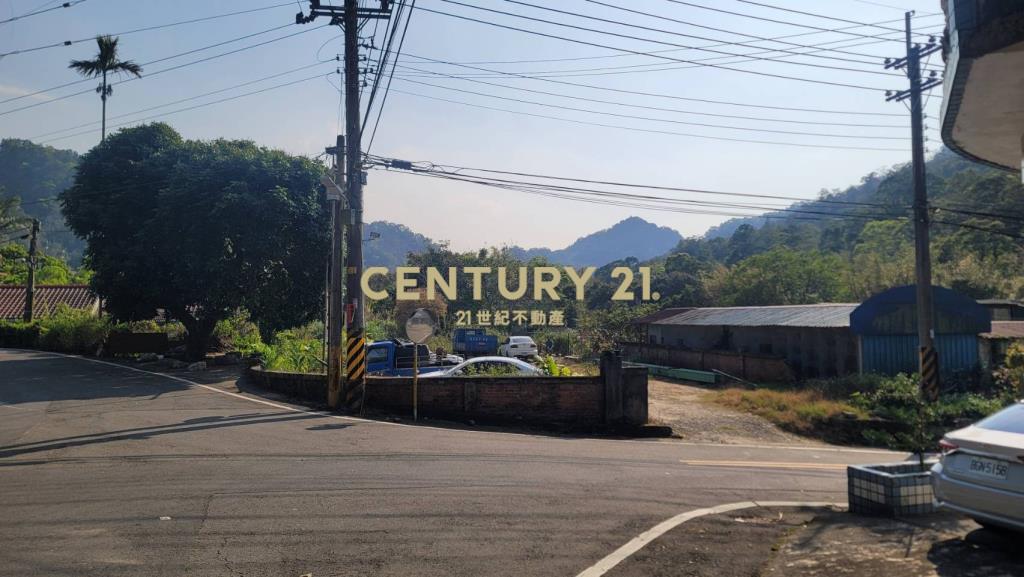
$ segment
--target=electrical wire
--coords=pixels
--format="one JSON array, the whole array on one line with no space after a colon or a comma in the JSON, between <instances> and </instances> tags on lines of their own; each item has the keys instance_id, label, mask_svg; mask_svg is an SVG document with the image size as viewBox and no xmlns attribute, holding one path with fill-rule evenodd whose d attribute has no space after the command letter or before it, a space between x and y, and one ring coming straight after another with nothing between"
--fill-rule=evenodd
<instances>
[{"instance_id":1,"label":"electrical wire","mask_svg":"<svg viewBox=\"0 0 1024 577\"><path fill-rule=\"evenodd\" d=\"M231 55L321 29L327 25L304 29L294 33L203 58L149 73L142 77L130 77L122 81L111 83L108 86L117 86L125 83L153 77L157 75ZM1 116L44 105L76 96L94 92L94 88L84 90L28 105L0 112ZM162 58L158 60L143 64L141 66L163 61L239 40L238 38L169 57ZM30 95L26 95L9 99L5 102L22 98ZM65 84L64 87L80 83L84 81ZM287 27L292 25L286 25L275 29ZM40 91L33 94L39 94L46 91ZM93 79L85 79L85 83ZM266 31L248 36L265 33Z\"/></svg>"},{"instance_id":2,"label":"electrical wire","mask_svg":"<svg viewBox=\"0 0 1024 577\"><path fill-rule=\"evenodd\" d=\"M325 64L327 62L318 62L306 65L241 83L189 97L168 102L112 116L108 116L107 120L114 120L174 105L225 92L279 77ZM34 141L40 138L89 126L99 125L102 121L93 121L66 128L39 134L28 138Z\"/></svg>"},{"instance_id":3,"label":"electrical wire","mask_svg":"<svg viewBox=\"0 0 1024 577\"><path fill-rule=\"evenodd\" d=\"M808 136L847 139L887 140L905 141L909 139L904 136L867 135L857 135L811 132L783 130L724 125L676 120L615 113L553 104L491 94L419 81L405 78L401 81L462 93L548 108L635 120L712 128L778 134Z\"/></svg>"},{"instance_id":4,"label":"electrical wire","mask_svg":"<svg viewBox=\"0 0 1024 577\"><path fill-rule=\"evenodd\" d=\"M105 35L118 37L143 32L168 28L182 25L203 22L228 17L263 11L288 5L289 1L279 4L239 11L186 20L111 33ZM9 56L33 52L46 49L67 46L83 42L95 40L95 36L91 36L72 40L69 40L23 49L0 53L0 59Z\"/></svg>"},{"instance_id":5,"label":"electrical wire","mask_svg":"<svg viewBox=\"0 0 1024 577\"><path fill-rule=\"evenodd\" d=\"M416 7L421 10L462 20L479 23L495 27L578 44L657 58L685 64L697 64L704 67L772 78L876 92L887 90L884 88L787 75L732 67L723 65L667 56L661 54L618 47L526 29L427 8ZM622 34L511 13L450 0L441 1L487 12L505 15L542 23L598 34L602 34L632 40L686 48L691 47L640 37ZM811 66L817 68L833 68L828 66L784 61L772 61L782 63Z\"/></svg>"},{"instance_id":6,"label":"electrical wire","mask_svg":"<svg viewBox=\"0 0 1024 577\"><path fill-rule=\"evenodd\" d=\"M789 196L719 191L697 188L633 183L542 174L461 166L421 161L410 162L376 155L368 155L368 159L373 163L386 165L391 168L404 163L419 169L438 170L450 173L462 173L471 172L566 182L637 189L644 189L671 192L681 192L710 195L796 202L808 202L849 206L891 209L906 209L910 207L889 204L827 199L811 199Z\"/></svg>"},{"instance_id":7,"label":"electrical wire","mask_svg":"<svg viewBox=\"0 0 1024 577\"><path fill-rule=\"evenodd\" d=\"M630 103L621 101L605 100L533 89L485 81L472 77L453 75L435 71L430 71L404 65L398 65L399 68L425 73L417 76L442 77L513 90L575 100L623 107L691 115L755 121L818 126L834 126L868 128L897 128L904 129L909 127L904 125L886 124L845 123L744 116L720 114ZM398 78L407 80L408 76L403 75Z\"/></svg>"},{"instance_id":8,"label":"electrical wire","mask_svg":"<svg viewBox=\"0 0 1024 577\"><path fill-rule=\"evenodd\" d=\"M11 17L0 21L0 25L31 17L52 11L65 8L69 8L82 3L87 0L74 0L72 1L65 2L60 5L43 9L38 9L34 11L17 16Z\"/></svg>"},{"instance_id":9,"label":"electrical wire","mask_svg":"<svg viewBox=\"0 0 1024 577\"><path fill-rule=\"evenodd\" d=\"M415 6L416 0L410 0L409 9L407 14L399 43L395 54L393 63L377 114L374 124L370 139L366 147L366 153L371 150L387 98L391 90L391 84L394 74L395 68L401 55L403 46ZM359 136L362 137L362 131Z\"/></svg>"},{"instance_id":10,"label":"electrical wire","mask_svg":"<svg viewBox=\"0 0 1024 577\"><path fill-rule=\"evenodd\" d=\"M854 33L847 30L841 30L829 29L811 25L789 21L778 20L746 13L730 11L719 8L714 8L682 0L665 0L675 4L688 6L700 9L742 17L756 20L820 31L823 32L838 32L842 34L862 38L874 38L897 42L902 42L897 39L885 38L881 35L865 34ZM872 27L890 31L903 32L903 30L897 29L854 21L830 18L826 18L856 25L853 27Z\"/></svg>"},{"instance_id":11,"label":"electrical wire","mask_svg":"<svg viewBox=\"0 0 1024 577\"><path fill-rule=\"evenodd\" d=\"M720 39L698 36L675 31L656 28L602 18L590 15L537 5L519 0L505 0L505 2L574 17L633 28L657 33L696 39L708 42L716 42L725 45L762 49L763 47L752 45L748 42L727 42ZM786 64L808 66L838 70L893 76L895 74L876 70L870 70L795 62L774 58L764 58L752 57L751 60L769 60ZM817 58L877 66L876 62L837 57L817 54L806 54L783 48L775 48L773 52L780 52L788 55L809 56ZM728 57L746 57L750 55L724 51L698 46L688 46L676 45L683 49L694 50L719 54ZM645 16L653 16L649 13L603 3L595 0L586 0L602 5ZM713 28L713 30L726 32L739 35L746 35L742 33L725 31L721 29ZM698 26L684 21L669 19L674 22ZM797 44L802 49L811 47ZM762 37L758 37L759 40L767 40ZM457 2L450 2L455 4L464 5ZM653 40L645 40L649 42L657 42ZM655 15L654 18L664 18Z\"/></svg>"},{"instance_id":12,"label":"electrical wire","mask_svg":"<svg viewBox=\"0 0 1024 577\"><path fill-rule=\"evenodd\" d=\"M216 104L232 101L241 98L254 95L281 88L286 87L335 74L335 72L331 72L326 75L320 74L297 80L275 85L261 89L193 106L128 121L108 126L108 128L117 128L131 124L193 110ZM48 139L39 143L43 144L83 135L90 134L94 131L92 130L80 132Z\"/></svg>"}]
</instances>

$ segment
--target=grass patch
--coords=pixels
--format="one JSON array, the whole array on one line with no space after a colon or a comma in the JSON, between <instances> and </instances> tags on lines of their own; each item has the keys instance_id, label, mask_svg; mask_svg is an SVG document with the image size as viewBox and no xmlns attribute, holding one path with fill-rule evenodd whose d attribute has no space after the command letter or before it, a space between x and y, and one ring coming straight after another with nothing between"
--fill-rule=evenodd
<instances>
[{"instance_id":1,"label":"grass patch","mask_svg":"<svg viewBox=\"0 0 1024 577\"><path fill-rule=\"evenodd\" d=\"M845 402L828 398L818 390L786 390L729 388L727 389L708 392L705 396L708 401L726 407L760 416L784 430L804 435L816 435L829 420L844 413L856 415L859 419L867 416L863 411Z\"/></svg>"}]
</instances>

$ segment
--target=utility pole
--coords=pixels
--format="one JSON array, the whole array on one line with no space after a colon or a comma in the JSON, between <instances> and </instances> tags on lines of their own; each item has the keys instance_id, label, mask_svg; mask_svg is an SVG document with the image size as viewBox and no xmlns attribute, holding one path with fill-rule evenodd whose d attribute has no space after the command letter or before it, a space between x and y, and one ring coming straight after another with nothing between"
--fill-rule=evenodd
<instances>
[{"instance_id":1,"label":"utility pole","mask_svg":"<svg viewBox=\"0 0 1024 577\"><path fill-rule=\"evenodd\" d=\"M346 117L346 136L343 144L339 138L337 149L344 148L344 162L336 162L339 169L344 165L344 183L348 210L336 212L334 231L337 235L333 244L336 249L341 236L337 229L339 223L346 225L345 282L344 314L346 343L344 348L346 377L342 386L339 369L334 373L335 379L331 379L331 367L341 359L335 349L331 349L331 359L328 364L329 380L329 406L336 407L340 403L350 409L360 406L365 388L365 368L364 301L361 288L362 263L362 235L363 187L361 141L359 47L359 22L361 18L389 18L391 11L390 0L380 0L380 8L360 8L358 0L344 0L344 6L325 5L319 0L310 0L310 16L297 13L296 24L305 24L320 16L330 16L332 25L342 25L344 33L344 86ZM332 272L331 303L342 297L336 294L341 283L333 284L336 275ZM331 310L331 324L333 330L339 319L340 307ZM335 384L340 388L340 400L335 397ZM331 266L340 268L336 259Z\"/></svg>"},{"instance_id":2,"label":"utility pole","mask_svg":"<svg viewBox=\"0 0 1024 577\"><path fill-rule=\"evenodd\" d=\"M32 223L28 261L28 270L25 299L23 320L27 323L32 321L34 316L35 276L35 272L37 264L37 241L40 228L40 224L37 219L33 219Z\"/></svg>"},{"instance_id":3,"label":"utility pole","mask_svg":"<svg viewBox=\"0 0 1024 577\"><path fill-rule=\"evenodd\" d=\"M348 243L346 257L346 381L344 400L349 409L360 405L365 383L365 349L363 297L361 289L362 261L362 217L363 209L360 98L360 92L358 31L359 15L358 0L345 0L343 18L344 36L344 74L346 129L347 136L346 193L351 213L351 221L348 228Z\"/></svg>"},{"instance_id":4,"label":"utility pole","mask_svg":"<svg viewBox=\"0 0 1024 577\"><path fill-rule=\"evenodd\" d=\"M323 182L327 188L331 209L332 245L329 269L328 296L328 318L327 331L328 341L327 362L328 384L328 406L332 409L338 408L341 396L343 368L342 363L342 346L343 300L342 295L343 271L342 262L344 250L345 211L343 205L342 191L339 186L344 177L345 141L344 136L338 135L335 146L327 148L326 152L335 156L335 181Z\"/></svg>"},{"instance_id":5,"label":"utility pole","mask_svg":"<svg viewBox=\"0 0 1024 577\"><path fill-rule=\"evenodd\" d=\"M906 69L910 86L906 91L887 92L887 101L897 101L910 100L912 139L913 210L915 252L915 270L917 326L919 350L920 387L926 398L933 400L938 399L939 385L938 355L934 343L935 338L933 297L931 274L929 227L930 221L927 194L925 162L922 93L942 83L936 72L932 72L928 80L921 80L921 62L923 58L942 49L931 37L928 44L923 46L912 41L912 12L906 12L905 17L906 57L886 62L886 68Z\"/></svg>"}]
</instances>

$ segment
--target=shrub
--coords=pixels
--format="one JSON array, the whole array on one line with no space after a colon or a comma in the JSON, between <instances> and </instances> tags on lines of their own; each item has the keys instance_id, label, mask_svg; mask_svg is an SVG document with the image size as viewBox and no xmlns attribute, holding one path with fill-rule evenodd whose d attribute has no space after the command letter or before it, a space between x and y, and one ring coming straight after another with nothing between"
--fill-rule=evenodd
<instances>
[{"instance_id":1,"label":"shrub","mask_svg":"<svg viewBox=\"0 0 1024 577\"><path fill-rule=\"evenodd\" d=\"M859 414L856 408L846 403L826 398L821 392L810 390L779 390L765 389L749 390L733 388L710 393L712 401L725 406L758 415L786 430L802 434L821 432L828 424L830 420L844 413Z\"/></svg>"},{"instance_id":2,"label":"shrub","mask_svg":"<svg viewBox=\"0 0 1024 577\"><path fill-rule=\"evenodd\" d=\"M30 349L39 347L42 329L37 322L29 323L20 322L0 321L0 347L21 348L26 348Z\"/></svg>"},{"instance_id":3,"label":"shrub","mask_svg":"<svg viewBox=\"0 0 1024 577\"><path fill-rule=\"evenodd\" d=\"M222 351L238 351L245 355L251 354L258 346L263 344L258 328L250 319L248 312L240 310L228 318L220 321L216 324L213 333L213 339L215 343L215 348Z\"/></svg>"},{"instance_id":4,"label":"shrub","mask_svg":"<svg viewBox=\"0 0 1024 577\"><path fill-rule=\"evenodd\" d=\"M321 340L298 335L295 331L281 331L275 335L274 341L270 345L261 343L252 347L248 353L258 357L265 369L290 372L321 373L325 371L325 365L321 362L322 344Z\"/></svg>"},{"instance_id":5,"label":"shrub","mask_svg":"<svg viewBox=\"0 0 1024 577\"><path fill-rule=\"evenodd\" d=\"M66 305L62 304L49 316L41 318L38 322L42 330L39 342L40 348L56 351L75 353L94 354L100 349L111 329L110 319L95 316L88 311L70 308Z\"/></svg>"},{"instance_id":6,"label":"shrub","mask_svg":"<svg viewBox=\"0 0 1024 577\"><path fill-rule=\"evenodd\" d=\"M943 394L935 403L925 399L920 391L918 375L900 374L894 377L882 379L875 391L867 393L856 393L851 396L852 403L860 409L875 417L903 424L906 429L902 432L891 432L871 430L865 432L865 439L872 443L885 445L893 449L909 451L921 454L933 448L944 432L958 426L960 420L976 421L993 413L1013 400L1001 395L987 396L975 393Z\"/></svg>"}]
</instances>

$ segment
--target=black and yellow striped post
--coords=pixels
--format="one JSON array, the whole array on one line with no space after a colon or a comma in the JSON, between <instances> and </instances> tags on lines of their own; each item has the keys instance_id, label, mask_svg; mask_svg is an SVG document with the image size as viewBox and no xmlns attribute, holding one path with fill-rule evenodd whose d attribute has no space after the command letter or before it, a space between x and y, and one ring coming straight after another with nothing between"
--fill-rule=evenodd
<instances>
[{"instance_id":1,"label":"black and yellow striped post","mask_svg":"<svg viewBox=\"0 0 1024 577\"><path fill-rule=\"evenodd\" d=\"M366 345L364 333L357 329L352 329L352 332L348 333L346 345L346 378L344 400L346 406L350 409L355 409L361 406L362 396L364 389L366 373Z\"/></svg>"},{"instance_id":2,"label":"black and yellow striped post","mask_svg":"<svg viewBox=\"0 0 1024 577\"><path fill-rule=\"evenodd\" d=\"M921 378L921 390L927 400L934 401L938 399L939 395L939 372L938 355L936 349L932 347L925 346L920 348L919 352L920 356Z\"/></svg>"}]
</instances>

